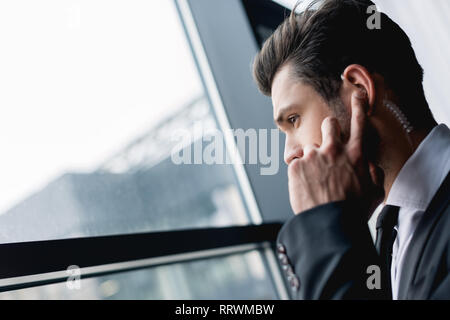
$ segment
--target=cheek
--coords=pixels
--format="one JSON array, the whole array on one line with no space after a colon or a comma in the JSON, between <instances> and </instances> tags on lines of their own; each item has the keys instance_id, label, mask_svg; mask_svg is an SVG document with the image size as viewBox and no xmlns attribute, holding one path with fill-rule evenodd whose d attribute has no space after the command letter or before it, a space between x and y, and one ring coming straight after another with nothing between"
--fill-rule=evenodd
<instances>
[{"instance_id":1,"label":"cheek","mask_svg":"<svg viewBox=\"0 0 450 320\"><path fill-rule=\"evenodd\" d=\"M322 142L321 126L323 121L326 117L330 116L331 114L325 111L323 112L314 112L304 116L301 126L297 129L298 133L297 134L302 137L303 145L310 144L316 144L320 146Z\"/></svg>"},{"instance_id":2,"label":"cheek","mask_svg":"<svg viewBox=\"0 0 450 320\"><path fill-rule=\"evenodd\" d=\"M321 136L320 123L318 126L317 123L311 122L305 122L299 128L295 130L295 140L299 142L303 147L307 145L317 144L320 145L321 143Z\"/></svg>"}]
</instances>

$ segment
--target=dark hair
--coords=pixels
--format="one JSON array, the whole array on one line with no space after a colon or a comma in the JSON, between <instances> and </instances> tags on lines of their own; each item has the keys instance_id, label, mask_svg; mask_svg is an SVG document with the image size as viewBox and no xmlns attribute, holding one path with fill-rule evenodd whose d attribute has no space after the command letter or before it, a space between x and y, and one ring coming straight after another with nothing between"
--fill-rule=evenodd
<instances>
[{"instance_id":1,"label":"dark hair","mask_svg":"<svg viewBox=\"0 0 450 320\"><path fill-rule=\"evenodd\" d=\"M266 41L255 59L253 67L253 76L261 92L270 97L273 79L278 70L287 63L291 64L294 76L313 87L322 97L328 101L338 98L341 85L341 74L349 64L360 64L373 73L378 73L383 76L387 85L396 95L400 101L401 107L413 126L422 127L434 119L427 105L422 84L424 71L418 62L408 37L402 29L385 14L380 13L381 28L368 29L367 21L371 14L367 13L369 6L374 6L374 2L367 0L315 0L301 13L295 14L298 3L292 12ZM314 9L321 1L320 6Z\"/></svg>"}]
</instances>

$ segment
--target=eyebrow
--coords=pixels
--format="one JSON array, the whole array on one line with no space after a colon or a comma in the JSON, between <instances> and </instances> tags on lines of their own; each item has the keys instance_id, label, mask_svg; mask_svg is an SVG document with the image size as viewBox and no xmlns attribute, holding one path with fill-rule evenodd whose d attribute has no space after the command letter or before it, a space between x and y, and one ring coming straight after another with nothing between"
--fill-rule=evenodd
<instances>
[{"instance_id":1,"label":"eyebrow","mask_svg":"<svg viewBox=\"0 0 450 320\"><path fill-rule=\"evenodd\" d=\"M281 108L279 112L278 111L278 115L275 119L275 123L280 126L282 123L286 121L285 116L286 114L291 112L296 109L297 109L297 105L291 104L293 105L289 105L286 107Z\"/></svg>"}]
</instances>

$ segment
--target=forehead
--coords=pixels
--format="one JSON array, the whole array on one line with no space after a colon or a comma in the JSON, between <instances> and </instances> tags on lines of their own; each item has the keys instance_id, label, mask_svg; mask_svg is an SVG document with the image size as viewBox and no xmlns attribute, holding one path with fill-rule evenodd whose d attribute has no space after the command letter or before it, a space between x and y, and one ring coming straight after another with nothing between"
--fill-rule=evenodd
<instances>
[{"instance_id":1,"label":"forehead","mask_svg":"<svg viewBox=\"0 0 450 320\"><path fill-rule=\"evenodd\" d=\"M272 83L272 88L271 92L274 115L276 115L280 109L292 105L300 105L312 100L317 99L320 97L319 95L310 85L306 84L292 76L290 65L285 65L276 74Z\"/></svg>"}]
</instances>

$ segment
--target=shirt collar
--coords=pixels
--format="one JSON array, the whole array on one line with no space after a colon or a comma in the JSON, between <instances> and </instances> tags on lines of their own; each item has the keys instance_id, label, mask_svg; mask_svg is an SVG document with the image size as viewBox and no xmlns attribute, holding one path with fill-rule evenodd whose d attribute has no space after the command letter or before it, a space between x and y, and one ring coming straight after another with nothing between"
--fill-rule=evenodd
<instances>
[{"instance_id":1,"label":"shirt collar","mask_svg":"<svg viewBox=\"0 0 450 320\"><path fill-rule=\"evenodd\" d=\"M421 143L417 149L404 165L400 171L393 184L385 204L406 207L422 211L425 211L450 169L450 130L444 123L434 128Z\"/></svg>"}]
</instances>

